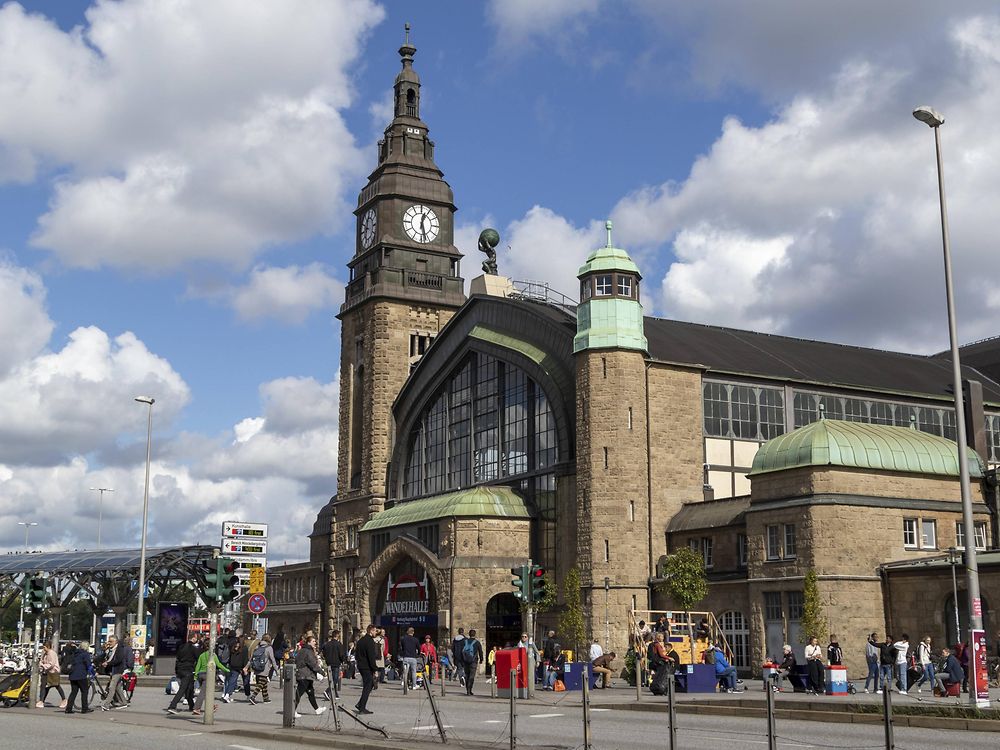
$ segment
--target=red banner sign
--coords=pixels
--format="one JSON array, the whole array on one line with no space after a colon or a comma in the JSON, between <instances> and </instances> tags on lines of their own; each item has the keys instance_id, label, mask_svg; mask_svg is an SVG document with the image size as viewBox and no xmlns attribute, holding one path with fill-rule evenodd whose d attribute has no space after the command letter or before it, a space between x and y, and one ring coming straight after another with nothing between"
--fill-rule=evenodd
<instances>
[{"instance_id":1,"label":"red banner sign","mask_svg":"<svg viewBox=\"0 0 1000 750\"><path fill-rule=\"evenodd\" d=\"M969 663L970 670L969 681L970 692L976 695L978 707L989 707L990 703L987 663L987 650L986 635L984 630L972 630L972 653Z\"/></svg>"}]
</instances>

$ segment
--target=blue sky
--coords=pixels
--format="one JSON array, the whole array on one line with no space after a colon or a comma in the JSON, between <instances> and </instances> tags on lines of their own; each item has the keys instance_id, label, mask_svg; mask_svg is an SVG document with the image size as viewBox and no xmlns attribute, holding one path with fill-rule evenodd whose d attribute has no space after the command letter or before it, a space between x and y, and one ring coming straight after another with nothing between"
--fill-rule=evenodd
<instances>
[{"instance_id":1,"label":"blue sky","mask_svg":"<svg viewBox=\"0 0 1000 750\"><path fill-rule=\"evenodd\" d=\"M644 271L646 314L925 353L946 347L931 133L908 114L918 104L933 103L949 117L944 131L962 340L996 335L1000 295L990 212L999 197L1000 17L991 2L846 2L834 4L578 0L410 3L345 0L260 3L136 2L29 2L0 5L0 325L9 346L0 367L0 546L18 546L17 520L39 519L35 546L89 546L96 534L93 485L117 487L102 536L122 545L135 541L145 418L132 395L155 395L154 542L209 541L226 517L275 523L278 559L300 559L315 512L335 489L338 326L334 318L354 240L352 205L374 163L374 145L386 123L404 22L410 21L423 85L422 112L458 205L458 241L469 277L479 265L474 239L486 224L501 230L500 272L575 290L574 269L599 240L606 217Z\"/></svg>"}]
</instances>

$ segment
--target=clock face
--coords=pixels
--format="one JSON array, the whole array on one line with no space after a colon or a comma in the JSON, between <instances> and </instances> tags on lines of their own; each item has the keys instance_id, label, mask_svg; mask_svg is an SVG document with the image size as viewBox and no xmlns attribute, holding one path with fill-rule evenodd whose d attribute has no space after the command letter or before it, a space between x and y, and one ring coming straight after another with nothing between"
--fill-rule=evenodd
<instances>
[{"instance_id":1,"label":"clock face","mask_svg":"<svg viewBox=\"0 0 1000 750\"><path fill-rule=\"evenodd\" d=\"M362 246L366 249L372 246L374 242L376 233L376 214L374 209L369 209L365 214L362 220L361 229L361 236Z\"/></svg>"},{"instance_id":2,"label":"clock face","mask_svg":"<svg viewBox=\"0 0 1000 750\"><path fill-rule=\"evenodd\" d=\"M421 205L413 205L406 210L403 217L403 227L409 237L413 240L420 243L427 243L433 241L438 235L440 226L438 218L431 208Z\"/></svg>"}]
</instances>

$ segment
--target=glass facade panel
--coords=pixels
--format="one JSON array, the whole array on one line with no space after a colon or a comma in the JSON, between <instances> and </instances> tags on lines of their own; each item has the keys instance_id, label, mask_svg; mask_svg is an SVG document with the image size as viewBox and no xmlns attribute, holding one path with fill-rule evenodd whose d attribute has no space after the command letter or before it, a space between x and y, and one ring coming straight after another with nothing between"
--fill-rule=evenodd
<instances>
[{"instance_id":1,"label":"glass facade panel","mask_svg":"<svg viewBox=\"0 0 1000 750\"><path fill-rule=\"evenodd\" d=\"M703 384L703 409L705 434L709 436L724 437L763 441L784 433L784 396L781 389L705 380Z\"/></svg>"},{"instance_id":2,"label":"glass facade panel","mask_svg":"<svg viewBox=\"0 0 1000 750\"><path fill-rule=\"evenodd\" d=\"M703 386L704 422L706 435L728 437L730 433L729 428L729 406L728 389L726 385L721 383L706 381Z\"/></svg>"},{"instance_id":3,"label":"glass facade panel","mask_svg":"<svg viewBox=\"0 0 1000 750\"><path fill-rule=\"evenodd\" d=\"M804 597L802 592L794 591L787 592L788 614L789 621L801 620L804 608Z\"/></svg>"},{"instance_id":4,"label":"glass facade panel","mask_svg":"<svg viewBox=\"0 0 1000 750\"><path fill-rule=\"evenodd\" d=\"M757 411L756 394L752 387L741 385L730 385L730 402L731 426L734 437L754 439L758 439Z\"/></svg>"}]
</instances>

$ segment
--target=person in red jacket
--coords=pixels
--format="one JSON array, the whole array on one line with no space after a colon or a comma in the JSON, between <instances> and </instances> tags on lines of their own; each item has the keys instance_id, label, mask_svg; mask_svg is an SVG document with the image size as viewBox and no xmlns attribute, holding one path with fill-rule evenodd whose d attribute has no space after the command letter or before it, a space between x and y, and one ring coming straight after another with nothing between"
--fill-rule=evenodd
<instances>
[{"instance_id":1,"label":"person in red jacket","mask_svg":"<svg viewBox=\"0 0 1000 750\"><path fill-rule=\"evenodd\" d=\"M430 635L426 635L423 643L420 648L420 652L424 658L424 661L427 667L427 679L431 681L437 665L438 656Z\"/></svg>"}]
</instances>

